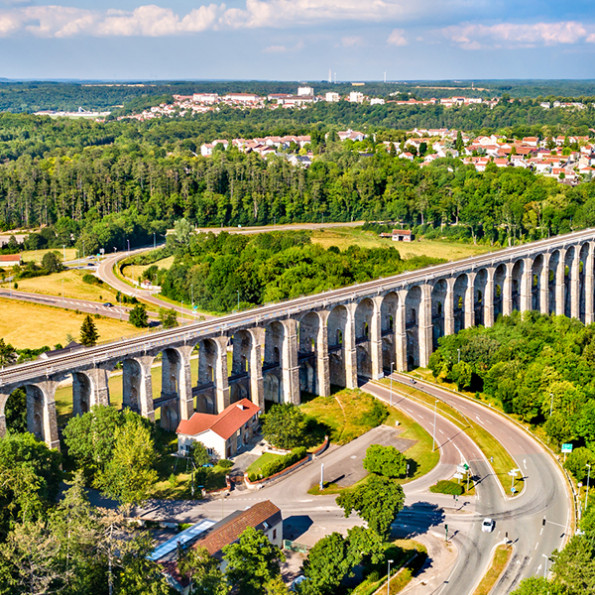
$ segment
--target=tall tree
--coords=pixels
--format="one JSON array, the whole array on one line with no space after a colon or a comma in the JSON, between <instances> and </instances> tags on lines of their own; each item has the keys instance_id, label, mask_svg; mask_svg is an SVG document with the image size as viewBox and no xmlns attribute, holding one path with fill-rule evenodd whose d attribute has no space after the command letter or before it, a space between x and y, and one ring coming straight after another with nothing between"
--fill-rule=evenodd
<instances>
[{"instance_id":1,"label":"tall tree","mask_svg":"<svg viewBox=\"0 0 595 595\"><path fill-rule=\"evenodd\" d=\"M148 325L148 316L145 304L136 304L130 312L129 317L129 322L134 326L138 328L146 328Z\"/></svg>"},{"instance_id":2,"label":"tall tree","mask_svg":"<svg viewBox=\"0 0 595 595\"><path fill-rule=\"evenodd\" d=\"M80 340L81 344L88 347L96 345L99 335L95 324L93 320L89 314L87 314L81 326L80 333Z\"/></svg>"},{"instance_id":3,"label":"tall tree","mask_svg":"<svg viewBox=\"0 0 595 595\"><path fill-rule=\"evenodd\" d=\"M241 535L238 542L223 547L224 558L227 563L225 574L230 585L244 595L265 595L265 585L280 574L280 563L284 561L285 557L281 550L270 542L264 533L249 526Z\"/></svg>"},{"instance_id":4,"label":"tall tree","mask_svg":"<svg viewBox=\"0 0 595 595\"><path fill-rule=\"evenodd\" d=\"M393 446L386 446L374 444L368 447L366 451L366 455L363 461L364 468L371 473L393 478L400 477L406 473L407 463L405 456Z\"/></svg>"},{"instance_id":5,"label":"tall tree","mask_svg":"<svg viewBox=\"0 0 595 595\"><path fill-rule=\"evenodd\" d=\"M178 567L181 574L187 578L189 582L189 591L190 595L226 595L230 592L230 587L227 583L224 575L219 568L218 562L211 556L205 548L201 547L191 547L182 555L178 563Z\"/></svg>"}]
</instances>

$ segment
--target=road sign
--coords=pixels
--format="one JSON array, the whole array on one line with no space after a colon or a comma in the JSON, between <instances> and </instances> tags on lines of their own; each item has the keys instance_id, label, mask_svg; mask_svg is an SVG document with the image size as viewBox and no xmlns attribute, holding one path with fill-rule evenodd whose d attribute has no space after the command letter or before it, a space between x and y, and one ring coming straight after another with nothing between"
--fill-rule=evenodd
<instances>
[{"instance_id":1,"label":"road sign","mask_svg":"<svg viewBox=\"0 0 595 595\"><path fill-rule=\"evenodd\" d=\"M457 465L457 469L456 467L457 473L461 474L465 474L467 470L467 468L463 465Z\"/></svg>"},{"instance_id":2,"label":"road sign","mask_svg":"<svg viewBox=\"0 0 595 595\"><path fill-rule=\"evenodd\" d=\"M563 454L567 454L572 452L573 448L573 444L571 443L564 443L563 445L562 443L561 451Z\"/></svg>"},{"instance_id":3,"label":"road sign","mask_svg":"<svg viewBox=\"0 0 595 595\"><path fill-rule=\"evenodd\" d=\"M459 473L455 473L453 477L457 479L461 479L463 478L463 474Z\"/></svg>"}]
</instances>

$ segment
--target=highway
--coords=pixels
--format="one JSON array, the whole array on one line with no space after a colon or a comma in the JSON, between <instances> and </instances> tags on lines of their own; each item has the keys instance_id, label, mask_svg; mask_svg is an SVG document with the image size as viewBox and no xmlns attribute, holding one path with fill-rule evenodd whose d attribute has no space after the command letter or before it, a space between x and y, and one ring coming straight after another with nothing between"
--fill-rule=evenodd
<instances>
[{"instance_id":1,"label":"highway","mask_svg":"<svg viewBox=\"0 0 595 595\"><path fill-rule=\"evenodd\" d=\"M496 411L451 392L417 379L416 388L447 403L468 417L478 422L498 440L515 460L524 478L524 488L521 494L513 498L504 495L500 485L495 479L488 461L484 457L471 467L483 477L493 479L497 489L477 490L480 496L475 509L480 517L491 516L496 522L491 545L504 540L507 535L514 545L513 557L507 570L493 591L492 595L507 594L514 590L524 577L543 575L545 560L556 549L561 549L571 534L573 504L566 481L558 465L539 443L520 427ZM472 531L469 541L463 544L463 551L449 579L449 584L461 584L469 572L468 555L474 555L474 549L487 550L490 535L482 534L478 540ZM396 373L392 378L408 383L411 377ZM440 593L454 593L457 591L444 590Z\"/></svg>"},{"instance_id":2,"label":"highway","mask_svg":"<svg viewBox=\"0 0 595 595\"><path fill-rule=\"evenodd\" d=\"M517 257L526 255L545 247L551 249L564 246L572 242L592 240L595 236L595 230L590 229L532 243L505 249L492 253L451 262L372 281L325 292L312 296L306 296L276 304L270 304L206 321L192 323L173 329L159 331L151 334L122 340L111 345L102 345L58 357L52 362L54 372L67 372L71 366L98 362L130 354L136 350L146 350L167 345L173 341L193 341L209 333L223 333L242 326L261 325L280 318L295 316L314 309L331 307L342 301L355 300L410 286L414 284L430 282L442 276L448 276L471 269L475 270ZM26 381L48 373L45 362L30 362L6 368L0 374L0 385Z\"/></svg>"}]
</instances>

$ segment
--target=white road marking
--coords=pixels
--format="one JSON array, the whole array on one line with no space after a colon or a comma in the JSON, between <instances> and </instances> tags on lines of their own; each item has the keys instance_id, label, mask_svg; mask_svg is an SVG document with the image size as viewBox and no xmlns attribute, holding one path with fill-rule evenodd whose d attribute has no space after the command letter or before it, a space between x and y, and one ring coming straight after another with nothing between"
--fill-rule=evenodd
<instances>
[{"instance_id":1,"label":"white road marking","mask_svg":"<svg viewBox=\"0 0 595 595\"><path fill-rule=\"evenodd\" d=\"M476 416L475 416L479 423L483 423L481 419L477 414Z\"/></svg>"},{"instance_id":2,"label":"white road marking","mask_svg":"<svg viewBox=\"0 0 595 595\"><path fill-rule=\"evenodd\" d=\"M544 530L543 525L540 531L540 535L542 535Z\"/></svg>"}]
</instances>

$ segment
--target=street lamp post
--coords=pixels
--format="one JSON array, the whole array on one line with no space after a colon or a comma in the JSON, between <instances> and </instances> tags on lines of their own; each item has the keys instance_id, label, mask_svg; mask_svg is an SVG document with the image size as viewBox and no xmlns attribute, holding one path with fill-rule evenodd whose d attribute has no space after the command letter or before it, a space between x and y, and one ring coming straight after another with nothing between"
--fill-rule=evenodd
<instances>
[{"instance_id":1,"label":"street lamp post","mask_svg":"<svg viewBox=\"0 0 595 595\"><path fill-rule=\"evenodd\" d=\"M545 553L541 555L545 558L544 569L544 579L547 580L547 574L548 562L549 558L547 554L546 555Z\"/></svg>"},{"instance_id":2,"label":"street lamp post","mask_svg":"<svg viewBox=\"0 0 595 595\"><path fill-rule=\"evenodd\" d=\"M65 246L63 243L63 260L66 261L66 257Z\"/></svg>"},{"instance_id":3,"label":"street lamp post","mask_svg":"<svg viewBox=\"0 0 595 595\"><path fill-rule=\"evenodd\" d=\"M394 561L390 559L386 562L388 562L387 579L387 595L390 595L390 566Z\"/></svg>"},{"instance_id":4,"label":"street lamp post","mask_svg":"<svg viewBox=\"0 0 595 595\"><path fill-rule=\"evenodd\" d=\"M589 489L590 481L590 472L591 464L587 464L584 466L588 467L587 486L586 496L585 503L585 512L586 512L588 504Z\"/></svg>"},{"instance_id":5,"label":"street lamp post","mask_svg":"<svg viewBox=\"0 0 595 595\"><path fill-rule=\"evenodd\" d=\"M390 380L390 405L392 408L393 404L393 392L392 377L394 365L394 360L392 363L391 361Z\"/></svg>"},{"instance_id":6,"label":"street lamp post","mask_svg":"<svg viewBox=\"0 0 595 595\"><path fill-rule=\"evenodd\" d=\"M127 239L127 244L128 252L130 252L130 241L131 240Z\"/></svg>"},{"instance_id":7,"label":"street lamp post","mask_svg":"<svg viewBox=\"0 0 595 595\"><path fill-rule=\"evenodd\" d=\"M550 393L550 417L552 416L553 410L553 393Z\"/></svg>"},{"instance_id":8,"label":"street lamp post","mask_svg":"<svg viewBox=\"0 0 595 595\"><path fill-rule=\"evenodd\" d=\"M459 348L457 348L457 363L460 363L460 359L461 349Z\"/></svg>"},{"instance_id":9,"label":"street lamp post","mask_svg":"<svg viewBox=\"0 0 595 595\"><path fill-rule=\"evenodd\" d=\"M435 400L434 413L433 431L432 438L433 439L432 446L432 451L433 453L435 449L436 433L436 424L437 406L438 400Z\"/></svg>"}]
</instances>

